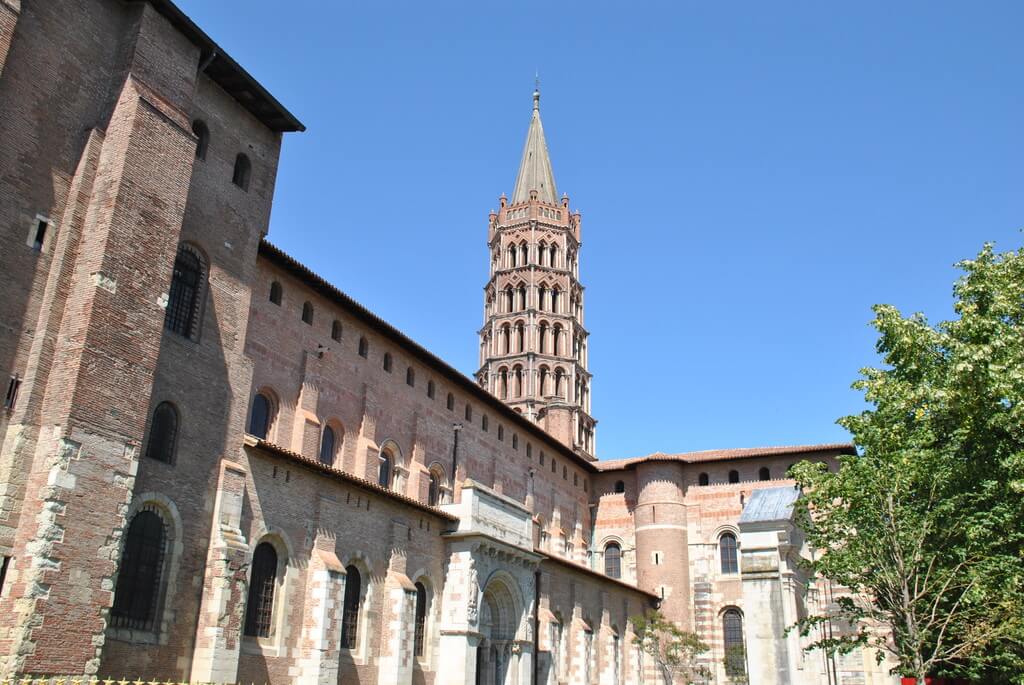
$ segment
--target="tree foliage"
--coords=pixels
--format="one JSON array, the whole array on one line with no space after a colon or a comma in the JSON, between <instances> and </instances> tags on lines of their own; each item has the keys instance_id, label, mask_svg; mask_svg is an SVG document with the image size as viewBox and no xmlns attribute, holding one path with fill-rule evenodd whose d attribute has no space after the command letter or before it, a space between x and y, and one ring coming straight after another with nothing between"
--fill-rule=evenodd
<instances>
[{"instance_id":1,"label":"tree foliage","mask_svg":"<svg viewBox=\"0 0 1024 685\"><path fill-rule=\"evenodd\" d=\"M863 391L871 408L838 421L852 433L859 455L842 458L838 473L805 461L793 469L803 491L796 512L811 544L820 552L811 565L818 575L852 591L837 601L828 615L810 616L799 624L804 633L829 617L853 627L852 634L818 641L815 646L838 652L867 644L892 654L903 676L960 675L995 683L1024 683L1024 476L1024 250L997 255L988 244L977 257L958 264L964 273L954 286L955 318L932 327L920 313L905 318L894 306L876 305L874 322L884 367L864 369L854 387Z\"/></svg>"},{"instance_id":2,"label":"tree foliage","mask_svg":"<svg viewBox=\"0 0 1024 685\"><path fill-rule=\"evenodd\" d=\"M666 619L660 611L648 610L644 614L629 618L635 632L634 642L641 650L643 654L650 656L661 671L665 680L670 683L684 683L688 685L707 682L711 674L709 669L696 661L699 655L708 651L709 647L699 639L696 634L682 630L674 623Z\"/></svg>"}]
</instances>

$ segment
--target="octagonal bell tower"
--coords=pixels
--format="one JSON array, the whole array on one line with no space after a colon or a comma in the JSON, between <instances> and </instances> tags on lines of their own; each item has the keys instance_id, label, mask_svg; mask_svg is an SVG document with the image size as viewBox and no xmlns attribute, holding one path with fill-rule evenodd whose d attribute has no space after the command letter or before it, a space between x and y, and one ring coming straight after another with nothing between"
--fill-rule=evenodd
<instances>
[{"instance_id":1,"label":"octagonal bell tower","mask_svg":"<svg viewBox=\"0 0 1024 685\"><path fill-rule=\"evenodd\" d=\"M570 210L568 196L558 196L539 111L540 91L533 92L533 109L522 158L511 201L502 194L499 210L489 215L488 245L490 257L490 277L485 287L484 324L480 331L480 368L476 375L480 385L538 424L562 442L588 458L594 459L596 422L590 415L591 374L587 370L588 332L584 326L584 289L579 280L579 257L581 245L581 214Z\"/></svg>"}]
</instances>

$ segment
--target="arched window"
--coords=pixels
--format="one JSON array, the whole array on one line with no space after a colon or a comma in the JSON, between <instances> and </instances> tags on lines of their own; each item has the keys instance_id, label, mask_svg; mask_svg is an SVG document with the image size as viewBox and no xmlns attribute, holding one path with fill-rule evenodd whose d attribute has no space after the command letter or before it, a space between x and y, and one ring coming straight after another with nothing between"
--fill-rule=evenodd
<instances>
[{"instance_id":1,"label":"arched window","mask_svg":"<svg viewBox=\"0 0 1024 685\"><path fill-rule=\"evenodd\" d=\"M274 280L271 285L269 295L269 301L274 304L280 306L282 301L282 287L280 283Z\"/></svg>"},{"instance_id":2,"label":"arched window","mask_svg":"<svg viewBox=\"0 0 1024 685\"><path fill-rule=\"evenodd\" d=\"M523 393L522 383L523 377L523 371L521 366L518 365L513 368L513 393L516 398L521 397Z\"/></svg>"},{"instance_id":3,"label":"arched window","mask_svg":"<svg viewBox=\"0 0 1024 685\"><path fill-rule=\"evenodd\" d=\"M614 493L625 493L625 483L621 480L617 480L614 485Z\"/></svg>"},{"instance_id":4,"label":"arched window","mask_svg":"<svg viewBox=\"0 0 1024 685\"><path fill-rule=\"evenodd\" d=\"M302 319L303 322L309 325L313 325L314 312L313 305L308 301L303 304Z\"/></svg>"},{"instance_id":5,"label":"arched window","mask_svg":"<svg viewBox=\"0 0 1024 685\"><path fill-rule=\"evenodd\" d=\"M428 498L428 504L431 506L436 506L440 504L441 484L441 479L439 474L435 471L431 471L429 475Z\"/></svg>"},{"instance_id":6,"label":"arched window","mask_svg":"<svg viewBox=\"0 0 1024 685\"><path fill-rule=\"evenodd\" d=\"M386 450L380 450L378 459L379 463L378 468L378 484L383 487L389 488L391 484L392 472L392 457Z\"/></svg>"},{"instance_id":7,"label":"arched window","mask_svg":"<svg viewBox=\"0 0 1024 685\"><path fill-rule=\"evenodd\" d=\"M435 381L429 380L427 388L427 394L428 398L433 399L435 398L436 390Z\"/></svg>"},{"instance_id":8,"label":"arched window","mask_svg":"<svg viewBox=\"0 0 1024 685\"><path fill-rule=\"evenodd\" d=\"M525 310L527 307L527 290L524 285L520 285L517 291L518 293L518 310Z\"/></svg>"},{"instance_id":9,"label":"arched window","mask_svg":"<svg viewBox=\"0 0 1024 685\"><path fill-rule=\"evenodd\" d=\"M769 467L762 467L759 471L759 481L767 481L771 479Z\"/></svg>"},{"instance_id":10,"label":"arched window","mask_svg":"<svg viewBox=\"0 0 1024 685\"><path fill-rule=\"evenodd\" d=\"M611 542L606 545L604 553L605 574L610 578L619 579L621 576L621 549L618 543Z\"/></svg>"},{"instance_id":11,"label":"arched window","mask_svg":"<svg viewBox=\"0 0 1024 685\"><path fill-rule=\"evenodd\" d=\"M542 322L539 327L539 351L542 355L547 352L547 337L548 327L546 323Z\"/></svg>"},{"instance_id":12,"label":"arched window","mask_svg":"<svg viewBox=\"0 0 1024 685\"><path fill-rule=\"evenodd\" d=\"M202 290L203 272L202 263L197 253L183 245L178 251L173 270L172 279L166 307L165 329L187 338L195 339L197 334Z\"/></svg>"},{"instance_id":13,"label":"arched window","mask_svg":"<svg viewBox=\"0 0 1024 685\"><path fill-rule=\"evenodd\" d=\"M518 323L515 328L516 346L516 352L525 352L525 331L523 323Z\"/></svg>"},{"instance_id":14,"label":"arched window","mask_svg":"<svg viewBox=\"0 0 1024 685\"><path fill-rule=\"evenodd\" d=\"M550 264L553 268L558 266L558 260L559 250L557 244L552 244L550 250Z\"/></svg>"},{"instance_id":15,"label":"arched window","mask_svg":"<svg viewBox=\"0 0 1024 685\"><path fill-rule=\"evenodd\" d=\"M203 121L196 119L192 125L192 131L197 139L195 151L195 157L201 160L205 160L209 144L210 133L208 128Z\"/></svg>"},{"instance_id":16,"label":"arched window","mask_svg":"<svg viewBox=\"0 0 1024 685\"><path fill-rule=\"evenodd\" d=\"M414 645L414 652L415 656L423 656L424 652L424 645L427 604L427 596L425 588L422 583L417 582L415 585L416 591L415 620Z\"/></svg>"},{"instance_id":17,"label":"arched window","mask_svg":"<svg viewBox=\"0 0 1024 685\"><path fill-rule=\"evenodd\" d=\"M334 320L332 324L332 328L331 335L332 339L336 341L340 341L342 337L342 323L338 320Z\"/></svg>"},{"instance_id":18,"label":"arched window","mask_svg":"<svg viewBox=\"0 0 1024 685\"><path fill-rule=\"evenodd\" d=\"M556 286L551 292L551 305L550 310L557 313L559 309L560 289Z\"/></svg>"},{"instance_id":19,"label":"arched window","mask_svg":"<svg viewBox=\"0 0 1024 685\"><path fill-rule=\"evenodd\" d=\"M513 268L517 266L517 251L515 246L510 245L507 250L508 260L508 267Z\"/></svg>"},{"instance_id":20,"label":"arched window","mask_svg":"<svg viewBox=\"0 0 1024 685\"><path fill-rule=\"evenodd\" d=\"M326 426L323 431L320 448L319 461L327 465L333 465L335 453L335 435L334 431L330 426Z\"/></svg>"},{"instance_id":21,"label":"arched window","mask_svg":"<svg viewBox=\"0 0 1024 685\"><path fill-rule=\"evenodd\" d=\"M368 357L368 340L364 337L360 337L358 345L358 353L360 356L365 358Z\"/></svg>"},{"instance_id":22,"label":"arched window","mask_svg":"<svg viewBox=\"0 0 1024 685\"><path fill-rule=\"evenodd\" d=\"M406 381L407 385L411 387L415 387L415 372L412 366L407 368Z\"/></svg>"},{"instance_id":23,"label":"arched window","mask_svg":"<svg viewBox=\"0 0 1024 685\"><path fill-rule=\"evenodd\" d=\"M172 463L176 442L178 426L178 415L173 405L167 402L162 402L154 410L146 453L147 457L167 463Z\"/></svg>"},{"instance_id":24,"label":"arched window","mask_svg":"<svg viewBox=\"0 0 1024 685\"><path fill-rule=\"evenodd\" d=\"M539 370L539 395L543 397L548 394L547 382L548 372L547 367L543 366Z\"/></svg>"},{"instance_id":25,"label":"arched window","mask_svg":"<svg viewBox=\"0 0 1024 685\"><path fill-rule=\"evenodd\" d=\"M137 513L132 520L127 533L119 567L113 606L110 612L112 626L152 631L155 623L165 548L165 534L163 521L154 511L144 510Z\"/></svg>"},{"instance_id":26,"label":"arched window","mask_svg":"<svg viewBox=\"0 0 1024 685\"><path fill-rule=\"evenodd\" d=\"M254 398L251 412L248 433L262 439L266 439L272 418L273 404L269 398L264 393L258 393Z\"/></svg>"},{"instance_id":27,"label":"arched window","mask_svg":"<svg viewBox=\"0 0 1024 685\"><path fill-rule=\"evenodd\" d=\"M498 396L502 399L508 399L508 372L506 368L499 369L498 378Z\"/></svg>"},{"instance_id":28,"label":"arched window","mask_svg":"<svg viewBox=\"0 0 1024 685\"><path fill-rule=\"evenodd\" d=\"M727 676L731 678L746 676L746 666L742 615L736 608L730 608L723 613L723 631L725 654L725 668Z\"/></svg>"},{"instance_id":29,"label":"arched window","mask_svg":"<svg viewBox=\"0 0 1024 685\"><path fill-rule=\"evenodd\" d=\"M357 645L357 640L359 613L361 598L361 574L355 566L351 565L346 568L346 577L342 619L341 648L354 649Z\"/></svg>"},{"instance_id":30,"label":"arched window","mask_svg":"<svg viewBox=\"0 0 1024 685\"><path fill-rule=\"evenodd\" d=\"M700 486L705 486L709 485L709 476L707 472L699 474L698 482Z\"/></svg>"},{"instance_id":31,"label":"arched window","mask_svg":"<svg viewBox=\"0 0 1024 685\"><path fill-rule=\"evenodd\" d=\"M518 436L517 434L513 434L512 439L512 447L514 450L518 450Z\"/></svg>"},{"instance_id":32,"label":"arched window","mask_svg":"<svg viewBox=\"0 0 1024 685\"><path fill-rule=\"evenodd\" d=\"M452 393L448 393L446 400L446 406L449 411L454 411L455 403L454 397Z\"/></svg>"},{"instance_id":33,"label":"arched window","mask_svg":"<svg viewBox=\"0 0 1024 685\"><path fill-rule=\"evenodd\" d=\"M511 312L515 311L514 302L514 292L510 284L505 290L505 296L506 312Z\"/></svg>"},{"instance_id":34,"label":"arched window","mask_svg":"<svg viewBox=\"0 0 1024 685\"><path fill-rule=\"evenodd\" d=\"M555 372L555 382L554 395L561 398L564 398L565 384L565 373L563 369L557 368Z\"/></svg>"},{"instance_id":35,"label":"arched window","mask_svg":"<svg viewBox=\"0 0 1024 685\"><path fill-rule=\"evenodd\" d=\"M464 417L466 421L472 421L472 409L471 405L467 403L465 409Z\"/></svg>"},{"instance_id":36,"label":"arched window","mask_svg":"<svg viewBox=\"0 0 1024 685\"><path fill-rule=\"evenodd\" d=\"M737 470L730 470L728 477L728 483L739 483L740 481L739 474Z\"/></svg>"},{"instance_id":37,"label":"arched window","mask_svg":"<svg viewBox=\"0 0 1024 685\"><path fill-rule=\"evenodd\" d=\"M248 157L243 153L239 153L236 157L232 178L232 182L243 190L248 191L251 173L251 163Z\"/></svg>"},{"instance_id":38,"label":"arched window","mask_svg":"<svg viewBox=\"0 0 1024 685\"><path fill-rule=\"evenodd\" d=\"M737 541L735 536L731 533L723 533L719 539L721 571L724 574L733 574L738 573L737 546Z\"/></svg>"},{"instance_id":39,"label":"arched window","mask_svg":"<svg viewBox=\"0 0 1024 685\"><path fill-rule=\"evenodd\" d=\"M274 596L277 582L278 559L276 550L270 543L264 542L258 545L253 554L251 578L249 586L245 622L245 635L266 638L272 634Z\"/></svg>"},{"instance_id":40,"label":"arched window","mask_svg":"<svg viewBox=\"0 0 1024 685\"><path fill-rule=\"evenodd\" d=\"M483 431L487 432L489 427L489 420L487 415L481 415L481 427Z\"/></svg>"},{"instance_id":41,"label":"arched window","mask_svg":"<svg viewBox=\"0 0 1024 685\"><path fill-rule=\"evenodd\" d=\"M528 264L529 260L528 246L524 241L520 246L520 262L524 265Z\"/></svg>"},{"instance_id":42,"label":"arched window","mask_svg":"<svg viewBox=\"0 0 1024 685\"><path fill-rule=\"evenodd\" d=\"M391 373L392 369L392 358L390 353L384 353L383 360L382 364L383 368L386 372Z\"/></svg>"}]
</instances>

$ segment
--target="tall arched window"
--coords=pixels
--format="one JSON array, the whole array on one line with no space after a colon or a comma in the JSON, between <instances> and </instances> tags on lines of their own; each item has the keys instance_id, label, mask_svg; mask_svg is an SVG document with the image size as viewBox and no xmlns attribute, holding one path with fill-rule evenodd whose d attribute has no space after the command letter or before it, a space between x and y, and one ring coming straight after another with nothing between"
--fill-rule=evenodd
<instances>
[{"instance_id":1,"label":"tall arched window","mask_svg":"<svg viewBox=\"0 0 1024 685\"><path fill-rule=\"evenodd\" d=\"M701 474L700 472L698 482L700 486L705 486L709 485L709 476L706 472Z\"/></svg>"},{"instance_id":2,"label":"tall arched window","mask_svg":"<svg viewBox=\"0 0 1024 685\"><path fill-rule=\"evenodd\" d=\"M239 153L236 157L232 178L232 182L243 190L248 191L251 173L251 163L248 157L243 153Z\"/></svg>"},{"instance_id":3,"label":"tall arched window","mask_svg":"<svg viewBox=\"0 0 1024 685\"><path fill-rule=\"evenodd\" d=\"M562 342L562 327L557 323L552 330L553 336L552 349L552 353L556 355L561 354Z\"/></svg>"},{"instance_id":4,"label":"tall arched window","mask_svg":"<svg viewBox=\"0 0 1024 685\"><path fill-rule=\"evenodd\" d=\"M618 543L611 542L606 545L604 553L605 574L611 578L617 579L621 577L621 549Z\"/></svg>"},{"instance_id":5,"label":"tall arched window","mask_svg":"<svg viewBox=\"0 0 1024 685\"><path fill-rule=\"evenodd\" d=\"M434 380L429 380L427 387L427 394L428 398L433 399L435 398L436 390L436 386Z\"/></svg>"},{"instance_id":6,"label":"tall arched window","mask_svg":"<svg viewBox=\"0 0 1024 685\"><path fill-rule=\"evenodd\" d=\"M282 287L280 283L274 280L271 285L269 295L269 301L274 304L280 306L282 301Z\"/></svg>"},{"instance_id":7,"label":"tall arched window","mask_svg":"<svg viewBox=\"0 0 1024 685\"><path fill-rule=\"evenodd\" d=\"M731 533L724 533L719 540L721 571L724 574L733 574L738 573L737 546L737 541L735 536Z\"/></svg>"},{"instance_id":8,"label":"tall arched window","mask_svg":"<svg viewBox=\"0 0 1024 685\"><path fill-rule=\"evenodd\" d=\"M378 480L378 484L383 487L387 488L391 486L392 470L393 463L391 455L385 450L379 451Z\"/></svg>"},{"instance_id":9,"label":"tall arched window","mask_svg":"<svg viewBox=\"0 0 1024 685\"><path fill-rule=\"evenodd\" d=\"M273 404L269 397L262 393L258 393L254 398L251 412L248 433L262 439L266 439L272 418Z\"/></svg>"},{"instance_id":10,"label":"tall arched window","mask_svg":"<svg viewBox=\"0 0 1024 685\"><path fill-rule=\"evenodd\" d=\"M303 322L309 325L313 325L314 313L313 305L308 301L303 304L302 319Z\"/></svg>"},{"instance_id":11,"label":"tall arched window","mask_svg":"<svg viewBox=\"0 0 1024 685\"><path fill-rule=\"evenodd\" d=\"M516 346L516 351L521 353L525 351L525 329L523 323L517 323L515 328Z\"/></svg>"},{"instance_id":12,"label":"tall arched window","mask_svg":"<svg viewBox=\"0 0 1024 685\"><path fill-rule=\"evenodd\" d=\"M364 337L360 337L358 344L358 355L365 358L368 357L368 340Z\"/></svg>"},{"instance_id":13,"label":"tall arched window","mask_svg":"<svg viewBox=\"0 0 1024 685\"><path fill-rule=\"evenodd\" d=\"M518 365L513 368L513 393L514 397L521 397L523 393L522 383L523 375L523 370L521 366Z\"/></svg>"},{"instance_id":14,"label":"tall arched window","mask_svg":"<svg viewBox=\"0 0 1024 685\"><path fill-rule=\"evenodd\" d=\"M517 266L517 251L514 245L510 245L507 250L508 260L508 267L513 268Z\"/></svg>"},{"instance_id":15,"label":"tall arched window","mask_svg":"<svg viewBox=\"0 0 1024 685\"><path fill-rule=\"evenodd\" d=\"M557 286L551 290L551 305L550 310L557 313L559 311L560 297L561 291Z\"/></svg>"},{"instance_id":16,"label":"tall arched window","mask_svg":"<svg viewBox=\"0 0 1024 685\"><path fill-rule=\"evenodd\" d=\"M277 582L278 559L276 550L270 543L262 542L256 548L253 555L251 577L246 608L245 627L245 635L257 637L270 637L272 632L274 596Z\"/></svg>"},{"instance_id":17,"label":"tall arched window","mask_svg":"<svg viewBox=\"0 0 1024 685\"><path fill-rule=\"evenodd\" d=\"M192 125L192 131L197 139L195 151L195 157L201 160L205 160L209 144L210 133L208 128L203 121L196 119Z\"/></svg>"},{"instance_id":18,"label":"tall arched window","mask_svg":"<svg viewBox=\"0 0 1024 685\"><path fill-rule=\"evenodd\" d=\"M740 483L739 473L737 470L730 470L728 477L728 483Z\"/></svg>"},{"instance_id":19,"label":"tall arched window","mask_svg":"<svg viewBox=\"0 0 1024 685\"><path fill-rule=\"evenodd\" d=\"M440 504L441 482L440 476L437 472L431 471L429 475L428 498L428 504L431 506L436 506Z\"/></svg>"},{"instance_id":20,"label":"tall arched window","mask_svg":"<svg viewBox=\"0 0 1024 685\"><path fill-rule=\"evenodd\" d=\"M730 608L723 613L723 631L725 654L725 666L726 674L731 678L746 676L746 665L742 616L738 609Z\"/></svg>"},{"instance_id":21,"label":"tall arched window","mask_svg":"<svg viewBox=\"0 0 1024 685\"><path fill-rule=\"evenodd\" d=\"M527 243L523 242L520 246L520 263L524 265L528 264L529 260L529 255Z\"/></svg>"},{"instance_id":22,"label":"tall arched window","mask_svg":"<svg viewBox=\"0 0 1024 685\"><path fill-rule=\"evenodd\" d=\"M771 479L769 467L762 467L759 471L759 481L767 481Z\"/></svg>"},{"instance_id":23,"label":"tall arched window","mask_svg":"<svg viewBox=\"0 0 1024 685\"><path fill-rule=\"evenodd\" d=\"M175 261L165 314L165 329L187 338L195 339L199 323L198 316L201 300L203 273L202 263L198 254L184 245L179 250Z\"/></svg>"},{"instance_id":24,"label":"tall arched window","mask_svg":"<svg viewBox=\"0 0 1024 685\"><path fill-rule=\"evenodd\" d=\"M346 579L343 606L341 644L341 648L354 649L357 645L357 640L359 613L361 598L361 574L355 566L351 565L346 568Z\"/></svg>"},{"instance_id":25,"label":"tall arched window","mask_svg":"<svg viewBox=\"0 0 1024 685\"><path fill-rule=\"evenodd\" d=\"M558 260L559 250L557 244L552 244L550 248L550 266L557 268L558 266Z\"/></svg>"},{"instance_id":26,"label":"tall arched window","mask_svg":"<svg viewBox=\"0 0 1024 685\"><path fill-rule=\"evenodd\" d=\"M423 656L424 652L425 630L427 603L427 594L424 585L418 581L415 585L416 591L415 620L414 645L414 652L415 656Z\"/></svg>"},{"instance_id":27,"label":"tall arched window","mask_svg":"<svg viewBox=\"0 0 1024 685\"><path fill-rule=\"evenodd\" d=\"M333 320L332 327L331 336L334 341L340 341L342 337L342 323L338 320Z\"/></svg>"},{"instance_id":28,"label":"tall arched window","mask_svg":"<svg viewBox=\"0 0 1024 685\"><path fill-rule=\"evenodd\" d=\"M173 405L167 402L162 402L154 410L146 453L147 457L167 463L172 463L176 442L178 426L178 415Z\"/></svg>"},{"instance_id":29,"label":"tall arched window","mask_svg":"<svg viewBox=\"0 0 1024 685\"><path fill-rule=\"evenodd\" d=\"M517 290L518 296L518 309L521 311L527 309L527 290L524 285L520 285Z\"/></svg>"},{"instance_id":30,"label":"tall arched window","mask_svg":"<svg viewBox=\"0 0 1024 685\"><path fill-rule=\"evenodd\" d=\"M327 465L333 465L335 453L335 432L330 426L326 426L323 431L320 448L319 461Z\"/></svg>"},{"instance_id":31,"label":"tall arched window","mask_svg":"<svg viewBox=\"0 0 1024 685\"><path fill-rule=\"evenodd\" d=\"M448 393L446 400L446 406L449 411L453 411L455 406L455 402L454 397L452 393Z\"/></svg>"},{"instance_id":32,"label":"tall arched window","mask_svg":"<svg viewBox=\"0 0 1024 685\"><path fill-rule=\"evenodd\" d=\"M614 485L614 493L625 493L625 483L621 480L617 480Z\"/></svg>"},{"instance_id":33,"label":"tall arched window","mask_svg":"<svg viewBox=\"0 0 1024 685\"><path fill-rule=\"evenodd\" d=\"M548 394L547 382L548 372L547 366L541 366L539 372L539 395L543 397Z\"/></svg>"},{"instance_id":34,"label":"tall arched window","mask_svg":"<svg viewBox=\"0 0 1024 685\"><path fill-rule=\"evenodd\" d=\"M165 534L163 522L155 512L144 509L135 515L128 529L118 573L113 606L110 612L111 626L147 630L153 630L155 622L165 547Z\"/></svg>"},{"instance_id":35,"label":"tall arched window","mask_svg":"<svg viewBox=\"0 0 1024 685\"><path fill-rule=\"evenodd\" d=\"M382 364L383 370L391 374L392 368L392 358L390 353L385 353L383 357Z\"/></svg>"},{"instance_id":36,"label":"tall arched window","mask_svg":"<svg viewBox=\"0 0 1024 685\"><path fill-rule=\"evenodd\" d=\"M415 386L415 369L411 366L407 368L406 381L407 385L411 387Z\"/></svg>"}]
</instances>

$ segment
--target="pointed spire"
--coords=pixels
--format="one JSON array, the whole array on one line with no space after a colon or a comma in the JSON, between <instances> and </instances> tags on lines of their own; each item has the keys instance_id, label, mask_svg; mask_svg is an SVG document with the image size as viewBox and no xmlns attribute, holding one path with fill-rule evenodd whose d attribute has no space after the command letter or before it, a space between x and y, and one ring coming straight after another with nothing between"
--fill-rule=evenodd
<instances>
[{"instance_id":1,"label":"pointed spire","mask_svg":"<svg viewBox=\"0 0 1024 685\"><path fill-rule=\"evenodd\" d=\"M513 204L529 200L531 190L537 190L539 200L557 205L557 192L553 173L539 112L539 81L533 94L533 110L525 146L511 201Z\"/></svg>"}]
</instances>

